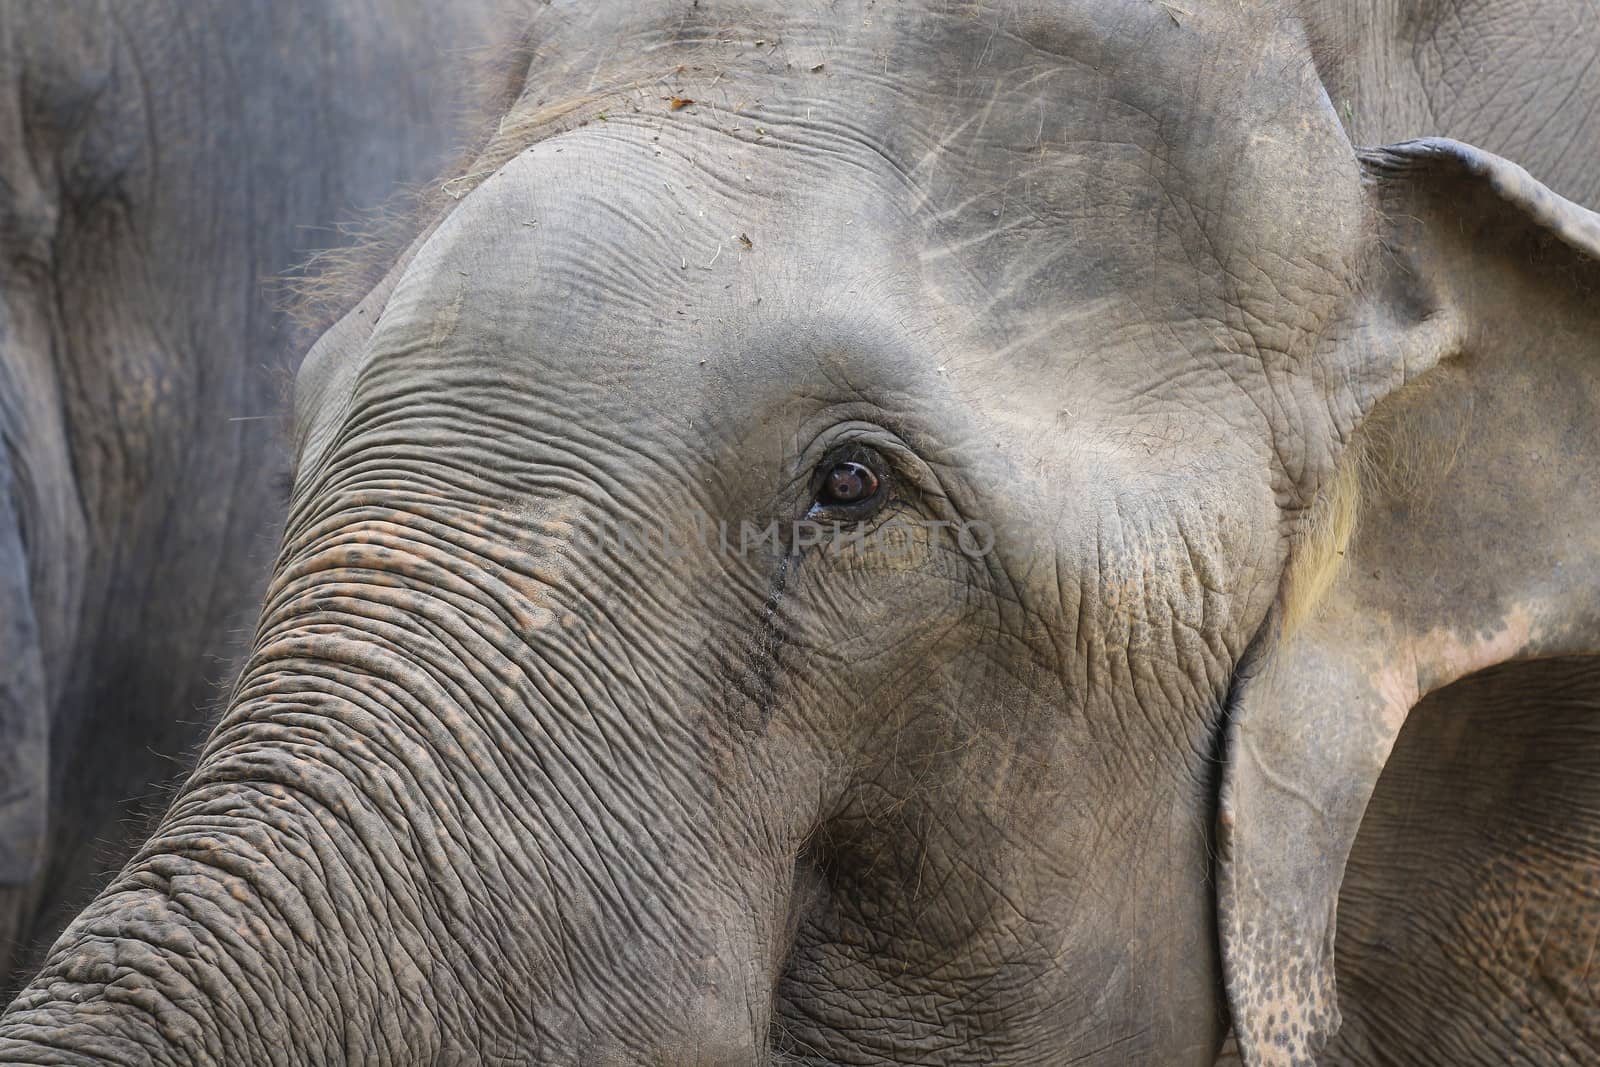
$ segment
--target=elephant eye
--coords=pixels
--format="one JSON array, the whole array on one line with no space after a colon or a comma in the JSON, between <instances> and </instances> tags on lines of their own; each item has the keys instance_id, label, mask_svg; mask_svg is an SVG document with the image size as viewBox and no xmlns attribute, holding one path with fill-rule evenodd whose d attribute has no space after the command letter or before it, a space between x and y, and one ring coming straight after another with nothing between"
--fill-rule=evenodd
<instances>
[{"instance_id":1,"label":"elephant eye","mask_svg":"<svg viewBox=\"0 0 1600 1067\"><path fill-rule=\"evenodd\" d=\"M863 463L852 461L844 461L834 464L825 477L819 495L819 501L825 505L855 505L869 500L876 495L880 487L880 480L875 472Z\"/></svg>"}]
</instances>

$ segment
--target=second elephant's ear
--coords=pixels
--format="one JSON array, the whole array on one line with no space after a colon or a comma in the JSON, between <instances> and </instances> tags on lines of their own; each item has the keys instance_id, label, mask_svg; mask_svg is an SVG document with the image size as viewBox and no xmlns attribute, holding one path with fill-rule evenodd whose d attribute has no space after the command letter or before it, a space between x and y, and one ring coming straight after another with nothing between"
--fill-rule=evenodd
<instances>
[{"instance_id":1,"label":"second elephant's ear","mask_svg":"<svg viewBox=\"0 0 1600 1067\"><path fill-rule=\"evenodd\" d=\"M1241 1058L1246 1066L1310 1064L1339 1024L1333 949L1339 887L1369 800L1409 712L1426 694L1500 662L1600 652L1600 217L1553 194L1513 163L1456 142L1427 139L1365 152L1361 158L1382 246L1352 343L1361 349L1338 374L1369 389L1338 476L1316 504L1314 529L1296 547L1281 606L1281 631L1265 638L1234 689L1218 827L1218 904L1225 977Z\"/></svg>"}]
</instances>

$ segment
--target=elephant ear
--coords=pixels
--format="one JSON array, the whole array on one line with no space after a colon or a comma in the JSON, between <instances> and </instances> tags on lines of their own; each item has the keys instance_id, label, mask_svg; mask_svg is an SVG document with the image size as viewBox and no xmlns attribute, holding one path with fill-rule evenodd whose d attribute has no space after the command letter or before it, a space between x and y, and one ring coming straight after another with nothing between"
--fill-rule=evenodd
<instances>
[{"instance_id":1,"label":"elephant ear","mask_svg":"<svg viewBox=\"0 0 1600 1067\"><path fill-rule=\"evenodd\" d=\"M1424 139L1364 152L1360 161L1382 241L1334 376L1355 395L1349 443L1294 552L1272 633L1264 634L1234 686L1219 814L1217 889L1224 972L1241 1061L1248 1066L1310 1064L1340 1025L1334 966L1335 914L1345 870L1369 800L1409 712L1427 694L1495 664L1600 651L1600 513L1600 216L1562 199L1506 160L1454 141Z\"/></svg>"}]
</instances>

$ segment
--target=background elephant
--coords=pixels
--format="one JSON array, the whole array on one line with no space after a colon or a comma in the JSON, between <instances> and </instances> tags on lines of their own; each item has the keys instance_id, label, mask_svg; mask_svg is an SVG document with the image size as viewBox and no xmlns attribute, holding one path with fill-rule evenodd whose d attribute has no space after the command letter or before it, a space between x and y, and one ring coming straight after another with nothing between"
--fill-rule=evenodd
<instances>
[{"instance_id":1,"label":"background elephant","mask_svg":"<svg viewBox=\"0 0 1600 1067\"><path fill-rule=\"evenodd\" d=\"M0 1023L0 1059L28 1063L1211 1063L1230 1017L1248 1064L1310 1063L1337 1028L1333 920L1347 862L1376 871L1376 907L1427 927L1440 900L1383 893L1407 837L1360 834L1364 812L1403 830L1408 780L1432 787L1440 752L1497 774L1470 727L1524 739L1525 767L1584 735L1597 551L1600 221L1500 156L1448 139L1354 148L1314 30L1275 7L1234 3L618 3L536 7L522 85L483 151L390 272L310 352L296 382L294 498L251 656L197 767L148 843L73 924ZM1451 1056L1592 1059L1587 961L1569 951L1435 968L1432 992L1455 1010ZM1572 915L1563 950L1594 921L1582 761L1540 781L1567 804L1525 804L1518 849L1499 849L1510 896L1482 895L1481 930L1542 891ZM1340 989L1353 1034L1335 1056L1428 1062L1440 1040L1352 980ZM1418 879L1473 866L1475 841L1453 832ZM1561 1017L1480 990L1562 987ZM1464 684L1484 687L1465 723L1432 713ZM1450 824L1496 809L1487 787Z\"/></svg>"},{"instance_id":2,"label":"background elephant","mask_svg":"<svg viewBox=\"0 0 1600 1067\"><path fill-rule=\"evenodd\" d=\"M125 854L167 782L186 765L244 649L283 514L282 399L296 347L290 323L265 283L318 249L344 241L333 225L357 220L405 184L432 179L457 151L471 49L487 44L494 3L272 0L11 0L0 9L0 649L8 666L0 680L0 989L30 949L41 950Z\"/></svg>"}]
</instances>

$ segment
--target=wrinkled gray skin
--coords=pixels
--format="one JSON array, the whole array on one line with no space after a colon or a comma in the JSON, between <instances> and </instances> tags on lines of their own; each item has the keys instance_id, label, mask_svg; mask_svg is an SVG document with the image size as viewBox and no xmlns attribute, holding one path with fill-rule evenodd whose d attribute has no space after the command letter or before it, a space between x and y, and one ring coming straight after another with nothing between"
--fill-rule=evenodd
<instances>
[{"instance_id":1,"label":"wrinkled gray skin","mask_svg":"<svg viewBox=\"0 0 1600 1067\"><path fill-rule=\"evenodd\" d=\"M1425 134L1451 137L1517 161L1557 194L1591 207L1600 204L1600 169L1593 165L1600 138L1600 21L1586 0L1344 0L1340 2L1308 2L1297 5L1332 104L1357 145L1379 145Z\"/></svg>"},{"instance_id":2,"label":"wrinkled gray skin","mask_svg":"<svg viewBox=\"0 0 1600 1067\"><path fill-rule=\"evenodd\" d=\"M1504 694L1528 660L1595 652L1596 442L1600 221L1500 158L1449 140L1355 151L1304 22L1243 3L584 3L538 7L527 89L440 219L308 357L297 381L295 498L250 661L196 771L148 844L70 928L0 1024L0 1060L36 1064L1211 1064L1231 1016L1247 1064L1309 1064L1336 1028L1332 916L1352 848L1382 912L1394 831L1355 843L1365 806L1405 814L1383 766L1411 706L1422 704L1394 765L1437 788L1434 702L1497 663L1473 717L1512 737L1579 736L1584 699L1553 700L1548 716ZM1580 954L1503 960L1461 935L1481 985L1511 991L1489 1014L1458 967L1430 976L1441 1011L1482 1038L1459 1062L1586 1059L1594 999ZM1435 1035L1351 980L1358 1042L1333 1056L1436 1063ZM1501 886L1557 885L1579 931L1594 928L1593 888L1545 876L1587 862L1580 833L1534 847L1514 833ZM1361 528L1318 552L1312 531L1358 442L1375 477ZM842 532L738 552L738 525L805 516ZM831 502L822 486L841 459L878 467L883 494L858 508ZM939 521L991 524L993 551L968 553ZM1494 763L1468 746L1482 805L1492 814ZM1560 1018L1516 997L1570 982ZM682 545L683 531L721 519L735 542ZM909 526L895 550L843 531ZM1563 694L1586 677L1569 657L1545 679ZM677 550L614 532L676 530Z\"/></svg>"},{"instance_id":3,"label":"wrinkled gray skin","mask_svg":"<svg viewBox=\"0 0 1600 1067\"><path fill-rule=\"evenodd\" d=\"M279 412L296 339L265 280L340 239L332 224L356 219L407 183L432 179L458 149L467 50L487 45L493 4L293 0L8 0L0 9L0 660L0 989L15 966L40 952L130 850L164 784L189 760L247 644L282 517L283 452Z\"/></svg>"}]
</instances>

